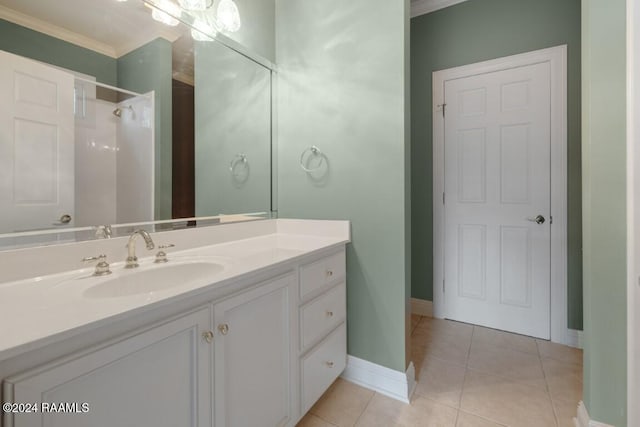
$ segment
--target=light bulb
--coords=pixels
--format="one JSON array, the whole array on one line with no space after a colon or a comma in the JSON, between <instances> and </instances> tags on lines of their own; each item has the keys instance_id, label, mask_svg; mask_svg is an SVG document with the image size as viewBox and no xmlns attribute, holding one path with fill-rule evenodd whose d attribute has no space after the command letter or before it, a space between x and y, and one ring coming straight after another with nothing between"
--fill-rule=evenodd
<instances>
[{"instance_id":1,"label":"light bulb","mask_svg":"<svg viewBox=\"0 0 640 427\"><path fill-rule=\"evenodd\" d=\"M204 11L208 9L208 8L212 6L213 0L178 0L179 4L184 10L191 11Z\"/></svg>"},{"instance_id":2,"label":"light bulb","mask_svg":"<svg viewBox=\"0 0 640 427\"><path fill-rule=\"evenodd\" d=\"M193 22L191 31L191 35L194 40L199 41L212 41L217 32L205 19L196 18Z\"/></svg>"},{"instance_id":3,"label":"light bulb","mask_svg":"<svg viewBox=\"0 0 640 427\"><path fill-rule=\"evenodd\" d=\"M152 18L157 21L170 26L176 26L181 22L173 16L180 16L182 12L178 5L169 0L154 0L152 7Z\"/></svg>"},{"instance_id":4,"label":"light bulb","mask_svg":"<svg viewBox=\"0 0 640 427\"><path fill-rule=\"evenodd\" d=\"M241 27L241 20L238 8L233 0L220 0L220 3L218 4L216 18L218 27L223 31L234 32L238 31Z\"/></svg>"}]
</instances>

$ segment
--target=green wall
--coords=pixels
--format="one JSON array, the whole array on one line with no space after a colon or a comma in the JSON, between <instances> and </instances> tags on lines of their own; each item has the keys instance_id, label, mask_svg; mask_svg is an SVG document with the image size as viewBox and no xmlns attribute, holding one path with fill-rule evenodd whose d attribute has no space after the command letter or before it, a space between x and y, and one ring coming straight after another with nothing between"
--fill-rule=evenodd
<instances>
[{"instance_id":1,"label":"green wall","mask_svg":"<svg viewBox=\"0 0 640 427\"><path fill-rule=\"evenodd\" d=\"M627 383L626 360L626 122L626 0L582 0L583 24L583 165L584 307L584 401L592 419L619 427L626 426Z\"/></svg>"},{"instance_id":2,"label":"green wall","mask_svg":"<svg viewBox=\"0 0 640 427\"><path fill-rule=\"evenodd\" d=\"M218 43L195 42L195 140L195 196L196 216L208 216L246 212L269 212L271 208L271 71ZM234 178L229 169L231 161L237 161L237 154L244 154L248 160L246 164L237 164L235 173L240 178Z\"/></svg>"},{"instance_id":3,"label":"green wall","mask_svg":"<svg viewBox=\"0 0 640 427\"><path fill-rule=\"evenodd\" d=\"M117 85L117 64L115 59L38 32L32 30L4 20L0 19L0 49L12 53L96 77L97 81L111 85Z\"/></svg>"},{"instance_id":4,"label":"green wall","mask_svg":"<svg viewBox=\"0 0 640 427\"><path fill-rule=\"evenodd\" d=\"M156 209L155 220L170 219L172 211L172 131L172 44L163 38L159 38L119 58L117 62L118 87L140 93L155 91L155 176L155 201Z\"/></svg>"},{"instance_id":5,"label":"green wall","mask_svg":"<svg viewBox=\"0 0 640 427\"><path fill-rule=\"evenodd\" d=\"M412 133L412 206L413 242L412 297L433 300L433 279L432 128L432 73L435 71L501 57L564 44L568 45L568 308L569 328L582 329L581 190L581 119L580 115L581 81L580 0L472 0L411 19Z\"/></svg>"},{"instance_id":6,"label":"green wall","mask_svg":"<svg viewBox=\"0 0 640 427\"><path fill-rule=\"evenodd\" d=\"M347 251L348 347L349 354L398 371L405 371L405 318L409 273L406 269L406 233L410 231L405 215L407 178L405 158L409 140L405 130L406 110L405 77L406 69L405 36L408 1L368 0L331 0L315 1L281 0L277 2L278 123L278 197L279 217L352 220L352 241ZM301 169L299 162L302 151L315 144L327 155L323 173L310 176Z\"/></svg>"}]
</instances>

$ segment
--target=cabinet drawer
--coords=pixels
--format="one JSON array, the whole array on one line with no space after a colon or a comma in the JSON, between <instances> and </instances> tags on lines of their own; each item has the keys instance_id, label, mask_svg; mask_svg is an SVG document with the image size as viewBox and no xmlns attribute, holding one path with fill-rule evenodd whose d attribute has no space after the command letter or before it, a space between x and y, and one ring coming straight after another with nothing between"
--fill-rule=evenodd
<instances>
[{"instance_id":1,"label":"cabinet drawer","mask_svg":"<svg viewBox=\"0 0 640 427\"><path fill-rule=\"evenodd\" d=\"M336 287L324 294L311 301L301 309L301 342L303 350L308 348L320 339L324 335L336 327L340 322L344 321L346 314L346 284L343 282Z\"/></svg>"},{"instance_id":2,"label":"cabinet drawer","mask_svg":"<svg viewBox=\"0 0 640 427\"><path fill-rule=\"evenodd\" d=\"M345 251L341 251L336 254L306 265L301 267L300 272L300 291L301 299L304 299L311 294L338 281L344 279L346 267L345 256Z\"/></svg>"},{"instance_id":3,"label":"cabinet drawer","mask_svg":"<svg viewBox=\"0 0 640 427\"><path fill-rule=\"evenodd\" d=\"M306 413L342 372L346 366L346 324L343 323L310 353L302 360L302 413Z\"/></svg>"}]
</instances>

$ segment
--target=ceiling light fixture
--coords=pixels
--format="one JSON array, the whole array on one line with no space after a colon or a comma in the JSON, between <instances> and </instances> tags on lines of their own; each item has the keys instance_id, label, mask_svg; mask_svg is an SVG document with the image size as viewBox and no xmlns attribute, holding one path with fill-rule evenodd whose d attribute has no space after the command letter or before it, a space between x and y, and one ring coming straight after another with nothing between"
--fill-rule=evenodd
<instances>
[{"instance_id":1,"label":"ceiling light fixture","mask_svg":"<svg viewBox=\"0 0 640 427\"><path fill-rule=\"evenodd\" d=\"M204 11L210 8L213 4L213 0L178 0L178 2L183 9L189 11Z\"/></svg>"},{"instance_id":2,"label":"ceiling light fixture","mask_svg":"<svg viewBox=\"0 0 640 427\"><path fill-rule=\"evenodd\" d=\"M241 27L241 20L239 11L236 3L232 0L220 0L217 9L217 25L220 30L228 32L237 32Z\"/></svg>"},{"instance_id":3,"label":"ceiling light fixture","mask_svg":"<svg viewBox=\"0 0 640 427\"><path fill-rule=\"evenodd\" d=\"M169 26L176 26L181 22L174 16L181 16L182 11L180 7L176 4L169 0L155 0L150 5L152 9L152 18L157 21Z\"/></svg>"}]
</instances>

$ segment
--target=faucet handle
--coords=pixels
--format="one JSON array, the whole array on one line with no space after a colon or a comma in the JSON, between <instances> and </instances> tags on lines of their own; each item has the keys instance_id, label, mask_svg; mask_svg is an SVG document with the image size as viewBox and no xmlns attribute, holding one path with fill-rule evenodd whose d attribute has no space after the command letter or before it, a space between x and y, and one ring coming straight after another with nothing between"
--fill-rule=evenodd
<instances>
[{"instance_id":1,"label":"faucet handle","mask_svg":"<svg viewBox=\"0 0 640 427\"><path fill-rule=\"evenodd\" d=\"M166 249L175 247L175 245L170 243L171 244L164 244L157 247L161 250L156 254L155 264L156 263L164 263L168 262L167 253L163 250Z\"/></svg>"},{"instance_id":2,"label":"faucet handle","mask_svg":"<svg viewBox=\"0 0 640 427\"><path fill-rule=\"evenodd\" d=\"M85 262L89 262L98 261L96 265L95 270L93 276L102 276L111 274L110 267L106 260L107 260L107 256L103 254L101 255L83 258L82 261Z\"/></svg>"}]
</instances>

